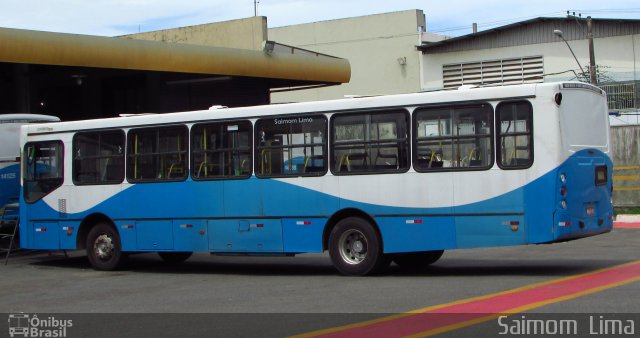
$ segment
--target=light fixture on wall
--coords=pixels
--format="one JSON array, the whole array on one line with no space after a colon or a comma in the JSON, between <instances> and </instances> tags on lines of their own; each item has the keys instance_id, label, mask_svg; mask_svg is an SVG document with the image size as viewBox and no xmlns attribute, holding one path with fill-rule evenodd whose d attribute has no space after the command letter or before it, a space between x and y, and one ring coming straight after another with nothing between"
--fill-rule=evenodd
<instances>
[{"instance_id":1,"label":"light fixture on wall","mask_svg":"<svg viewBox=\"0 0 640 338\"><path fill-rule=\"evenodd\" d=\"M405 66L407 62L407 60L406 56L402 57L397 58L398 63L402 66Z\"/></svg>"},{"instance_id":2,"label":"light fixture on wall","mask_svg":"<svg viewBox=\"0 0 640 338\"><path fill-rule=\"evenodd\" d=\"M71 75L71 78L75 79L77 85L80 86L82 85L84 80L86 77L86 75L82 74L73 74L75 75Z\"/></svg>"},{"instance_id":3,"label":"light fixture on wall","mask_svg":"<svg viewBox=\"0 0 640 338\"><path fill-rule=\"evenodd\" d=\"M271 54L274 50L275 46L275 42L274 41L266 40L263 43L263 51L268 54Z\"/></svg>"}]
</instances>

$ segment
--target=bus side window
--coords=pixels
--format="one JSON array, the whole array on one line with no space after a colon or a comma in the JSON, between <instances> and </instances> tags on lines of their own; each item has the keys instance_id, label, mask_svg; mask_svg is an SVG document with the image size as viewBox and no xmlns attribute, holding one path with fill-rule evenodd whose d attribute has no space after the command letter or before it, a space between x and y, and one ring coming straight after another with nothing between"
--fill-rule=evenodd
<instances>
[{"instance_id":1,"label":"bus side window","mask_svg":"<svg viewBox=\"0 0 640 338\"><path fill-rule=\"evenodd\" d=\"M409 140L408 136L409 114L403 110L367 112L339 115L334 116L332 120L332 169L335 174L368 173L390 173L406 171L409 167Z\"/></svg>"},{"instance_id":2,"label":"bus side window","mask_svg":"<svg viewBox=\"0 0 640 338\"><path fill-rule=\"evenodd\" d=\"M251 176L251 143L252 127L251 122L246 120L215 123L205 123L193 125L191 133L192 137L191 156L192 179L196 180L229 179L247 178Z\"/></svg>"},{"instance_id":3,"label":"bus side window","mask_svg":"<svg viewBox=\"0 0 640 338\"><path fill-rule=\"evenodd\" d=\"M108 184L118 184L122 182L124 178L124 144L125 136L123 131L119 130L112 130L110 131L88 132L78 133L74 135L73 144L73 163L72 174L74 184L79 185Z\"/></svg>"},{"instance_id":4,"label":"bus side window","mask_svg":"<svg viewBox=\"0 0 640 338\"><path fill-rule=\"evenodd\" d=\"M415 150L413 156L415 169L422 172L446 170L466 170L489 169L493 163L492 138L492 120L493 110L489 104L476 104L474 105L434 107L430 108L418 108L414 114L413 132L414 138L413 142Z\"/></svg>"},{"instance_id":5,"label":"bus side window","mask_svg":"<svg viewBox=\"0 0 640 338\"><path fill-rule=\"evenodd\" d=\"M532 109L531 104L527 101L501 102L497 108L497 122L496 120L498 155L498 165L504 169L520 169L527 168L532 165L533 161L532 122Z\"/></svg>"},{"instance_id":6,"label":"bus side window","mask_svg":"<svg viewBox=\"0 0 640 338\"><path fill-rule=\"evenodd\" d=\"M319 115L302 116L259 119L256 123L256 159L256 176L263 177L310 176L320 176L327 172L326 158L327 154L326 140L327 128L327 120L325 116Z\"/></svg>"},{"instance_id":7,"label":"bus side window","mask_svg":"<svg viewBox=\"0 0 640 338\"><path fill-rule=\"evenodd\" d=\"M175 181L185 180L187 176L188 138L188 131L186 126L181 125L179 126L157 127L133 129L129 131L128 137L127 154L128 159L126 171L127 171L127 179L132 182L142 182Z\"/></svg>"}]
</instances>

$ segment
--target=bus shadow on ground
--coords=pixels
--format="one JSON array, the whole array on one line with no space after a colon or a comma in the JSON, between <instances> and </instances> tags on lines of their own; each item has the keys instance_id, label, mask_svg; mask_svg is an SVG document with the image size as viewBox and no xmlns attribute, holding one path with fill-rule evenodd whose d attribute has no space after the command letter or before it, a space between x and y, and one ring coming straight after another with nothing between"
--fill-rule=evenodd
<instances>
[{"instance_id":1,"label":"bus shadow on ground","mask_svg":"<svg viewBox=\"0 0 640 338\"><path fill-rule=\"evenodd\" d=\"M313 257L226 257L197 255L183 263L171 264L162 261L156 254L131 254L127 265L118 272L123 273L171 273L194 274L222 274L274 276L339 275L332 265L328 257L318 255ZM470 277L485 276L489 277L510 276L562 277L585 273L625 263L621 260L557 260L551 261L539 260L471 259L446 259L422 269L408 270L392 264L384 271L373 277ZM48 256L43 254L39 257L31 257L29 264L34 266L73 269L93 269L85 255L76 255L68 257L58 254Z\"/></svg>"}]
</instances>

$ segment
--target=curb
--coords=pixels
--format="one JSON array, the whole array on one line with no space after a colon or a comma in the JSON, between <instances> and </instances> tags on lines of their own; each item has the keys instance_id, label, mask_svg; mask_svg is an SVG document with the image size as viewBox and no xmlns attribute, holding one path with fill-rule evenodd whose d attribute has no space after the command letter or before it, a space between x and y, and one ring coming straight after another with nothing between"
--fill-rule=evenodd
<instances>
[{"instance_id":1,"label":"curb","mask_svg":"<svg viewBox=\"0 0 640 338\"><path fill-rule=\"evenodd\" d=\"M615 222L620 223L640 223L640 215L617 215Z\"/></svg>"}]
</instances>

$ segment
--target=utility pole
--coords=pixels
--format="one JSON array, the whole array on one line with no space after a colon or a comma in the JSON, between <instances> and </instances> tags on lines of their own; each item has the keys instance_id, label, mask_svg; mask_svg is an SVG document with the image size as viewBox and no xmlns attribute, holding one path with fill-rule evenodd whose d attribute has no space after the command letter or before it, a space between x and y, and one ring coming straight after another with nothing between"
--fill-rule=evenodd
<instances>
[{"instance_id":1,"label":"utility pole","mask_svg":"<svg viewBox=\"0 0 640 338\"><path fill-rule=\"evenodd\" d=\"M587 33L589 52L590 62L589 66L590 78L590 83L595 86L597 86L597 79L595 59L594 51L593 34L593 25L591 16L587 16Z\"/></svg>"},{"instance_id":2,"label":"utility pole","mask_svg":"<svg viewBox=\"0 0 640 338\"><path fill-rule=\"evenodd\" d=\"M259 1L258 0L254 0L254 16L257 16L258 14L258 5Z\"/></svg>"}]
</instances>

